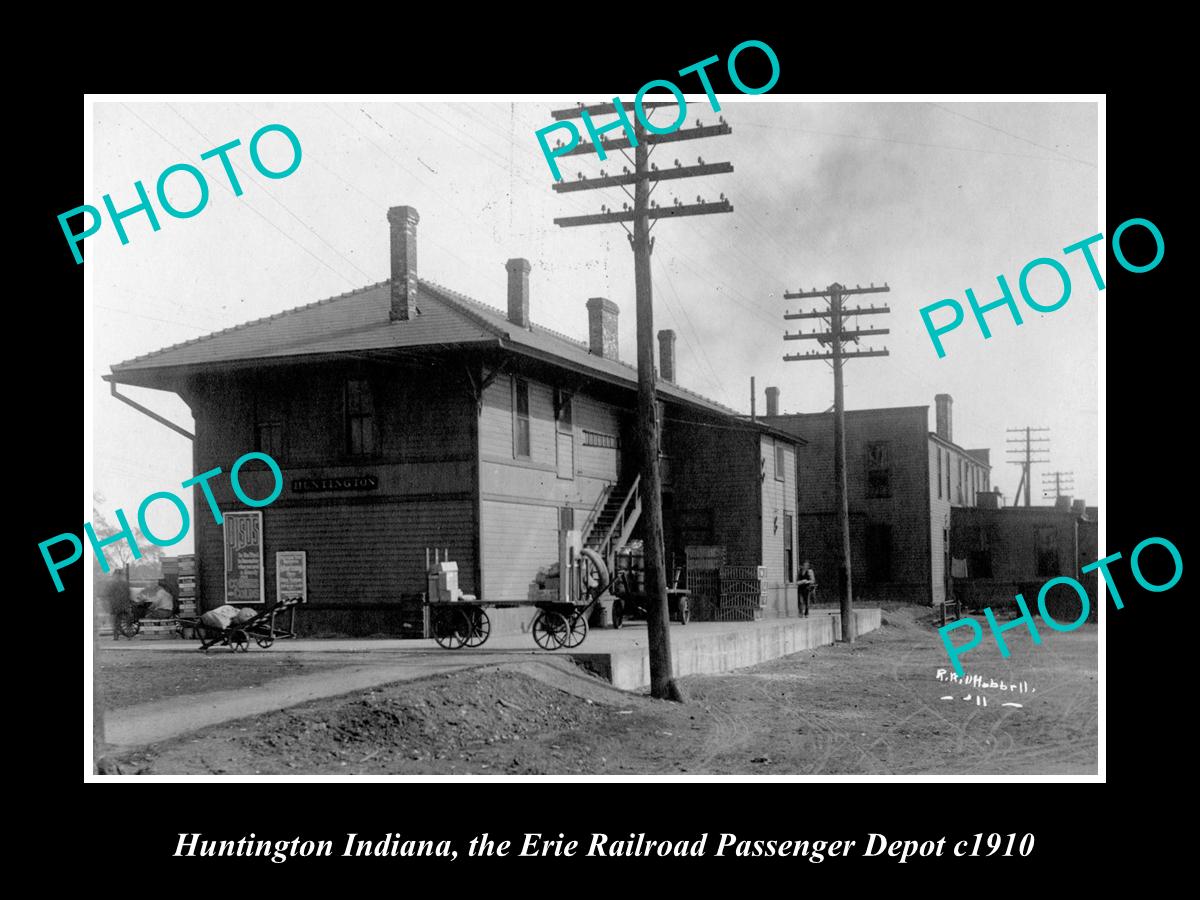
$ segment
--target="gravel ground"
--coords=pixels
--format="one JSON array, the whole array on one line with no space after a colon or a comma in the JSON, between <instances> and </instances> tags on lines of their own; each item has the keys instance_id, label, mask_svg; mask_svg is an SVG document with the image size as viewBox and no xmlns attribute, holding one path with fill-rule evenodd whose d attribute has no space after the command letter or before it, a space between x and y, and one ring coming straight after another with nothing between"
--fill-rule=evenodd
<instances>
[{"instance_id":1,"label":"gravel ground","mask_svg":"<svg viewBox=\"0 0 1200 900\"><path fill-rule=\"evenodd\" d=\"M1097 766L1097 634L1095 626L1044 634L1040 648L1016 631L1007 632L1013 655L1006 661L989 641L964 657L969 673L1029 686L1027 694L968 688L937 680L936 672L950 667L927 610L886 610L883 627L860 638L853 646L837 645L808 651L726 675L689 677L681 681L689 702L679 705L606 689L581 696L568 684L503 669L475 670L389 685L218 726L113 758L119 772L151 774L603 774L1095 774Z\"/></svg>"},{"instance_id":2,"label":"gravel ground","mask_svg":"<svg viewBox=\"0 0 1200 900\"><path fill-rule=\"evenodd\" d=\"M345 663L315 661L274 650L234 654L227 652L205 654L193 651L176 653L124 651L96 652L95 671L104 709L117 709L158 700L210 691L256 687L272 679L295 675L312 674L341 667Z\"/></svg>"}]
</instances>

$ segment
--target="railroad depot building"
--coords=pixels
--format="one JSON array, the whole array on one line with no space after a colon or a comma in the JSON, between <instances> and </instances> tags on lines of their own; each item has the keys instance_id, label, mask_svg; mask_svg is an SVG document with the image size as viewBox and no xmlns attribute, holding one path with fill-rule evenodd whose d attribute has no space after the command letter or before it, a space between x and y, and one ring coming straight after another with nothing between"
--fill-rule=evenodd
<instances>
[{"instance_id":1,"label":"railroad depot building","mask_svg":"<svg viewBox=\"0 0 1200 900\"><path fill-rule=\"evenodd\" d=\"M496 309L417 276L417 211L400 206L389 210L392 278L386 281L116 364L106 381L175 392L190 406L195 423L193 472L222 468L252 449L276 459L284 475L283 493L258 512L260 566L227 551L230 527L216 524L202 496L193 495L198 585L202 608L276 598L276 552L304 551L308 594L295 623L300 634L411 634L420 622L419 594L427 589L427 551L442 550L458 565L460 589L485 601L530 599L547 569L559 560L560 534L576 529L594 546L614 519L628 522L637 491L636 368L618 359L619 307L606 298L586 302L588 341L577 341L531 322L528 261L508 260L507 310ZM797 438L689 391L675 382L674 333L661 331L658 392L662 428L664 531L668 558L682 565L689 548L716 548L726 564L761 567L762 600L754 617L795 611L798 530L796 524ZM250 497L266 497L274 484L269 470L246 465L239 476ZM492 628L498 632L526 628L533 609L496 610ZM210 482L221 511L248 513L222 477Z\"/></svg>"},{"instance_id":2,"label":"railroad depot building","mask_svg":"<svg viewBox=\"0 0 1200 900\"><path fill-rule=\"evenodd\" d=\"M940 393L936 398L936 431L929 431L929 406L919 406L845 411L846 469L851 539L852 585L855 598L873 602L894 600L937 605L947 597L952 569L951 510L975 506L990 487L990 452L986 449L965 449L952 441L952 397ZM798 448L798 548L801 560L806 557L814 564L823 600L837 598L840 545L833 469L834 413L778 415L778 388L767 388L767 424L807 441Z\"/></svg>"}]
</instances>

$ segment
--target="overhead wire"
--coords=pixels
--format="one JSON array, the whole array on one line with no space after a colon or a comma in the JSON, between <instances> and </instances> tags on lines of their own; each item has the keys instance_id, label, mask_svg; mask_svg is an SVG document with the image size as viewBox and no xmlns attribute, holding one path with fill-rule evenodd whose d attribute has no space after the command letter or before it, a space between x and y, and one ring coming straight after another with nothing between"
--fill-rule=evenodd
<instances>
[{"instance_id":1,"label":"overhead wire","mask_svg":"<svg viewBox=\"0 0 1200 900\"><path fill-rule=\"evenodd\" d=\"M339 271L287 233L255 207L243 196L238 208L247 208L291 242L349 284L353 285L354 281ZM166 143L181 153L187 155L185 150L166 137L126 104L122 102L120 105L136 118L151 131ZM216 183L233 196L234 193L231 187L218 180Z\"/></svg>"}]
</instances>

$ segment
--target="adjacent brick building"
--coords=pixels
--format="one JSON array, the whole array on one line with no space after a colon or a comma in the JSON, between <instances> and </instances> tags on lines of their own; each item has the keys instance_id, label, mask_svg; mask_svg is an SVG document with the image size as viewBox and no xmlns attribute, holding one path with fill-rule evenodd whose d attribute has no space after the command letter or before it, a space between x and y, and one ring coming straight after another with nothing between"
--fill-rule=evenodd
<instances>
[{"instance_id":1,"label":"adjacent brick building","mask_svg":"<svg viewBox=\"0 0 1200 900\"><path fill-rule=\"evenodd\" d=\"M990 491L990 452L986 449L965 449L952 441L952 397L942 393L936 396L936 431L929 431L929 406L921 406L845 411L848 498L854 597L868 601L898 600L926 604L940 603L947 595L947 580L951 573L951 509L976 506L982 493ZM807 557L815 567L823 600L837 598L840 539L837 523L833 469L833 413L778 414L778 389L768 388L766 423L806 441L798 450L797 535L800 559Z\"/></svg>"},{"instance_id":2,"label":"adjacent brick building","mask_svg":"<svg viewBox=\"0 0 1200 900\"><path fill-rule=\"evenodd\" d=\"M1089 595L1092 621L1097 620L1097 572L1082 574L1081 567L1098 559L1098 508L1086 506L1084 501L1063 497L1052 507L1000 507L997 497L974 508L956 508L951 511L951 544L958 571L953 587L968 609L1015 607L1015 594L1023 594L1031 611L1037 612L1037 598L1042 585L1054 577L1067 576L1081 582ZM1058 621L1073 622L1080 612L1079 600L1069 587L1057 587L1047 595L1047 609Z\"/></svg>"}]
</instances>

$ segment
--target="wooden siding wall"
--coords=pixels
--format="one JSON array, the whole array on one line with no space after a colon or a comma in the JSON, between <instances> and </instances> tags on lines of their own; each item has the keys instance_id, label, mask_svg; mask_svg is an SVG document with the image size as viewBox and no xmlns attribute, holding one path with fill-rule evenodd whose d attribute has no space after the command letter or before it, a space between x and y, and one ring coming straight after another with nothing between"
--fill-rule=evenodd
<instances>
[{"instance_id":1,"label":"wooden siding wall","mask_svg":"<svg viewBox=\"0 0 1200 900\"><path fill-rule=\"evenodd\" d=\"M572 397L574 478L558 477L553 386L529 378L530 458L517 460L514 453L513 376L501 376L485 389L479 421L482 598L506 600L526 598L539 569L558 561L559 508L572 507L576 527L580 527L605 485L617 481L620 451L612 448L583 447L584 429L627 439L619 410L581 392Z\"/></svg>"},{"instance_id":2,"label":"wooden siding wall","mask_svg":"<svg viewBox=\"0 0 1200 900\"><path fill-rule=\"evenodd\" d=\"M518 600L530 598L539 567L548 567L558 561L559 512L555 507L485 500L481 502L482 540L484 559L484 597L494 600Z\"/></svg>"},{"instance_id":3,"label":"wooden siding wall","mask_svg":"<svg viewBox=\"0 0 1200 900\"><path fill-rule=\"evenodd\" d=\"M471 593L477 586L475 491L475 408L466 386L426 368L355 364L298 367L243 374L211 375L195 380L187 397L196 418L195 472L221 467L223 473L209 482L221 510L246 510L233 493L227 476L235 459L255 448L255 422L273 420L283 422L283 450L277 459L284 477L284 491L263 513L265 597L275 596L274 551L306 550L310 604L346 606L398 602L401 595L425 590L424 547L446 547L459 566L461 588ZM223 528L214 522L202 493L192 490L201 601L206 610L224 602ZM371 383L374 400L378 452L370 458L353 458L346 453L343 396L346 377L366 377ZM358 625L352 613L302 609L299 620L303 632L339 630L354 634L369 618L379 631L378 615L364 616ZM295 479L320 479L372 475L379 481L376 489L296 492ZM243 466L238 480L250 497L267 497L274 482L268 469L256 460Z\"/></svg>"},{"instance_id":4,"label":"wooden siding wall","mask_svg":"<svg viewBox=\"0 0 1200 900\"><path fill-rule=\"evenodd\" d=\"M784 536L785 532L784 515L790 515L793 519L792 540L793 562L792 580L796 577L796 570L800 561L795 557L797 528L796 515L796 463L795 446L790 442L763 435L760 446L764 477L762 481L762 565L767 568L767 585L775 588L788 582L788 576L785 570ZM776 440L783 446L783 480L777 479L776 462Z\"/></svg>"}]
</instances>

